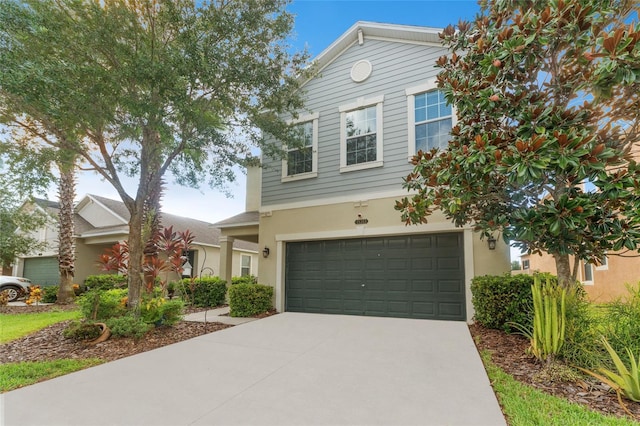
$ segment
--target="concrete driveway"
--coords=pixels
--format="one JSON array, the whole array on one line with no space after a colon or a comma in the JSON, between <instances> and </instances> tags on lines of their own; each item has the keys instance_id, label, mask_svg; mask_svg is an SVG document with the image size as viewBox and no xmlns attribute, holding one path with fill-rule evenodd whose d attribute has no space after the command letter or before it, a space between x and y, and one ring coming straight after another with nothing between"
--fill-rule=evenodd
<instances>
[{"instance_id":1,"label":"concrete driveway","mask_svg":"<svg viewBox=\"0 0 640 426\"><path fill-rule=\"evenodd\" d=\"M504 425L505 422L465 323L454 322L330 315L284 313L99 366L4 394L0 403L0 424L12 425L394 425Z\"/></svg>"}]
</instances>

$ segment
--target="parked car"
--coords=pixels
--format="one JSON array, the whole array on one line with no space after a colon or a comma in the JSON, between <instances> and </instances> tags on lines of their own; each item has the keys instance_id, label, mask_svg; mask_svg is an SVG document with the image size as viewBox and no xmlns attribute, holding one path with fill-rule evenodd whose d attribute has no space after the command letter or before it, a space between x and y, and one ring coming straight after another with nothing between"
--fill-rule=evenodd
<instances>
[{"instance_id":1,"label":"parked car","mask_svg":"<svg viewBox=\"0 0 640 426\"><path fill-rule=\"evenodd\" d=\"M0 278L0 292L6 292L8 296L9 302L17 300L20 297L28 293L28 288L31 284L30 280L22 277L10 276L6 276L2 275Z\"/></svg>"}]
</instances>

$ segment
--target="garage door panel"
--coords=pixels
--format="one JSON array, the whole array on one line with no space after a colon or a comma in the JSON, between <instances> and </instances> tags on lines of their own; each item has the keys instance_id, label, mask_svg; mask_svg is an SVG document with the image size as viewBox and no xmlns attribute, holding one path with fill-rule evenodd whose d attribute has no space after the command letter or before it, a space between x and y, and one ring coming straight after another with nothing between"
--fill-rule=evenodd
<instances>
[{"instance_id":1,"label":"garage door panel","mask_svg":"<svg viewBox=\"0 0 640 426\"><path fill-rule=\"evenodd\" d=\"M460 280L439 280L438 283L438 293L453 293L458 294L464 290L464 283Z\"/></svg>"},{"instance_id":2,"label":"garage door panel","mask_svg":"<svg viewBox=\"0 0 640 426\"><path fill-rule=\"evenodd\" d=\"M441 234L435 236L436 241L436 245L440 248L459 248L460 244L459 239L457 234Z\"/></svg>"},{"instance_id":3,"label":"garage door panel","mask_svg":"<svg viewBox=\"0 0 640 426\"><path fill-rule=\"evenodd\" d=\"M442 257L437 259L437 264L438 270L459 271L461 266L459 258L454 257L450 257L446 258Z\"/></svg>"},{"instance_id":4,"label":"garage door panel","mask_svg":"<svg viewBox=\"0 0 640 426\"><path fill-rule=\"evenodd\" d=\"M434 270L434 259L426 257L424 258L419 258L411 259L409 262L410 267L405 269L409 269L413 272L417 273L420 272L427 273Z\"/></svg>"},{"instance_id":5,"label":"garage door panel","mask_svg":"<svg viewBox=\"0 0 640 426\"><path fill-rule=\"evenodd\" d=\"M413 280L411 283L411 287L412 291L417 292L422 292L433 293L435 285L435 283L431 280Z\"/></svg>"},{"instance_id":6,"label":"garage door panel","mask_svg":"<svg viewBox=\"0 0 640 426\"><path fill-rule=\"evenodd\" d=\"M436 312L435 308L436 304L433 302L412 302L412 311L413 317L427 319L436 317Z\"/></svg>"},{"instance_id":7,"label":"garage door panel","mask_svg":"<svg viewBox=\"0 0 640 426\"><path fill-rule=\"evenodd\" d=\"M447 319L455 318L459 317L462 313L462 309L460 305L456 303L445 303L443 302L438 304L439 316L444 317Z\"/></svg>"},{"instance_id":8,"label":"garage door panel","mask_svg":"<svg viewBox=\"0 0 640 426\"><path fill-rule=\"evenodd\" d=\"M23 272L23 276L31 280L34 285L46 286L59 285L59 264L56 257L38 257L36 258L28 258L24 259Z\"/></svg>"},{"instance_id":9,"label":"garage door panel","mask_svg":"<svg viewBox=\"0 0 640 426\"><path fill-rule=\"evenodd\" d=\"M364 315L466 320L463 237L461 232L441 235L434 234L291 243L287 243L285 278L286 310ZM306 264L314 264L310 269Z\"/></svg>"}]
</instances>

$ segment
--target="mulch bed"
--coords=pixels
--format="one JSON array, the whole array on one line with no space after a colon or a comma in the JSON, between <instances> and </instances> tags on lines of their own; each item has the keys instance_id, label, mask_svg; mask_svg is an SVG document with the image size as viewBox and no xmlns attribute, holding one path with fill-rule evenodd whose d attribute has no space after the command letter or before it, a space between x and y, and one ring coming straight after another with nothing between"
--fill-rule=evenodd
<instances>
[{"instance_id":1,"label":"mulch bed","mask_svg":"<svg viewBox=\"0 0 640 426\"><path fill-rule=\"evenodd\" d=\"M589 377L577 380L563 381L549 372L542 363L537 362L535 358L526 354L526 350L529 345L528 340L523 336L516 334L508 334L500 330L488 329L474 323L469 328L479 351L486 350L491 353L493 363L512 376L517 380L548 393L588 407L592 410L603 414L630 417L620 405L616 394L607 386ZM640 420L640 403L623 400L630 412L635 416L636 420Z\"/></svg>"},{"instance_id":2,"label":"mulch bed","mask_svg":"<svg viewBox=\"0 0 640 426\"><path fill-rule=\"evenodd\" d=\"M22 338L0 345L0 363L65 359L75 359L98 358L108 362L182 341L205 334L221 330L233 326L214 322L203 323L182 321L171 327L159 327L152 330L142 339L138 340L131 338L111 338L105 342L93 345L64 338L63 331L71 321L64 321L50 326ZM42 312L54 310L74 310L78 308L73 305L67 306L41 305L39 306L6 306L0 307L0 313L25 313ZM196 312L203 309L189 308L188 313Z\"/></svg>"}]
</instances>

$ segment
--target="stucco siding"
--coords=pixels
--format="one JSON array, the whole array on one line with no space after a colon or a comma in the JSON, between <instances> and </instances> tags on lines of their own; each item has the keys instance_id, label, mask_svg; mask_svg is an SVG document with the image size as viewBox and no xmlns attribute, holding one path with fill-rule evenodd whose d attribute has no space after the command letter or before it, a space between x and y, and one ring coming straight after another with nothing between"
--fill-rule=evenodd
<instances>
[{"instance_id":1,"label":"stucco siding","mask_svg":"<svg viewBox=\"0 0 640 426\"><path fill-rule=\"evenodd\" d=\"M410 44L365 38L364 45L354 44L335 60L321 71L318 77L308 82L304 87L307 94L306 108L314 113L319 113L318 126L318 175L314 178L281 183L282 169L281 160L263 159L265 165L262 182L262 208L269 206L363 192L399 190L403 179L412 169L408 161L407 102L405 90L434 78L438 71L434 66L435 59L447 52L442 48L415 44ZM340 173L340 114L338 107L356 102L360 97L369 98L384 94L383 109L383 167ZM362 83L354 83L350 77L351 66L359 60L369 60L373 68L371 76Z\"/></svg>"}]
</instances>

